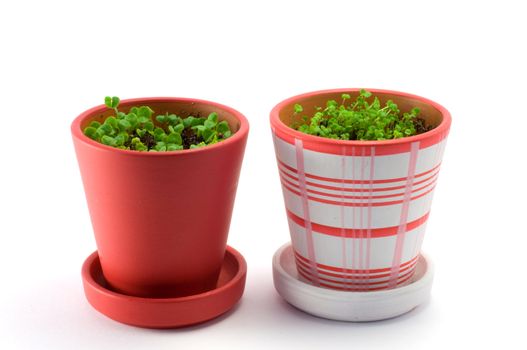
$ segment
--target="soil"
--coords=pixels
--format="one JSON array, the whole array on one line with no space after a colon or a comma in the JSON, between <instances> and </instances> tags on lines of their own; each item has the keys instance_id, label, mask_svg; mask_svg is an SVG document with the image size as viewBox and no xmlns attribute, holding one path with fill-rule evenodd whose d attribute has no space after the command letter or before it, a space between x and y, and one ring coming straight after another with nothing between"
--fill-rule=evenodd
<instances>
[{"instance_id":1,"label":"soil","mask_svg":"<svg viewBox=\"0 0 527 350\"><path fill-rule=\"evenodd\" d=\"M190 128L185 128L181 134L181 136L183 141L183 145L184 149L189 149L191 145L195 144L199 144L203 140L199 137L198 137L194 130Z\"/></svg>"},{"instance_id":2,"label":"soil","mask_svg":"<svg viewBox=\"0 0 527 350\"><path fill-rule=\"evenodd\" d=\"M434 128L432 125L427 125L425 120L424 118L416 117L414 121L414 125L416 130L416 134L420 134L431 130Z\"/></svg>"},{"instance_id":3,"label":"soil","mask_svg":"<svg viewBox=\"0 0 527 350\"><path fill-rule=\"evenodd\" d=\"M151 149L155 146L156 142L155 141L154 136L147 132L140 138L140 139L143 144L150 150Z\"/></svg>"}]
</instances>

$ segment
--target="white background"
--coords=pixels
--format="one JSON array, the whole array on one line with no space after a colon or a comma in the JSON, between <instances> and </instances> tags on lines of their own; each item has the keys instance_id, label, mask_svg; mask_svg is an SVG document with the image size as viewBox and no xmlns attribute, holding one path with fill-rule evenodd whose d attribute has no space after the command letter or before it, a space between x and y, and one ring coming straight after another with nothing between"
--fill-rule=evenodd
<instances>
[{"instance_id":1,"label":"white background","mask_svg":"<svg viewBox=\"0 0 527 350\"><path fill-rule=\"evenodd\" d=\"M492 347L526 349L526 265L527 231L525 223L527 110L526 105L527 22L521 1L428 2L424 1L284 1L274 4L269 1L190 1L62 2L50 0L0 2L0 248L0 349L96 349L285 348L428 349ZM436 263L436 278L430 303L402 317L384 322L361 324L335 322L308 316L285 303L274 290L271 273L271 256L289 237L272 146L268 117L270 109L281 100L300 92L339 87L373 87L406 91L434 99L452 111L453 123L423 247ZM101 103L105 94L123 97L174 96L203 98L230 105L248 116L251 126L228 243L244 254L249 267L245 295L235 310L224 317L198 327L167 331L144 330L115 323L93 310L83 296L79 267L95 246L69 130L70 122L83 110Z\"/></svg>"}]
</instances>

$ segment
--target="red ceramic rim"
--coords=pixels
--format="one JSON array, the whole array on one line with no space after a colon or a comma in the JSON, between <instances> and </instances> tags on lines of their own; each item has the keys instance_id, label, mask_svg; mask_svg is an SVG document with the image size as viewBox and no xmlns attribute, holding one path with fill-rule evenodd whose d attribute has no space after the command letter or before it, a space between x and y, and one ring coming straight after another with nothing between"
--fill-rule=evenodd
<instances>
[{"instance_id":1,"label":"red ceramic rim","mask_svg":"<svg viewBox=\"0 0 527 350\"><path fill-rule=\"evenodd\" d=\"M433 137L448 131L451 123L451 116L447 109L441 105L429 99L420 96L398 91L365 88L374 94L379 93L390 94L414 99L430 105L437 109L442 114L442 121L437 127L427 132L417 135L396 139L377 141L338 140L311 135L300 132L290 127L282 122L279 117L280 111L286 106L294 103L298 100L322 94L335 93L357 92L362 88L341 88L339 89L334 89L314 91L294 96L283 101L278 104L272 109L270 117L271 125L273 129L277 129L281 132L297 139L305 140L315 144L335 146L380 146L399 145L419 141Z\"/></svg>"},{"instance_id":2,"label":"red ceramic rim","mask_svg":"<svg viewBox=\"0 0 527 350\"><path fill-rule=\"evenodd\" d=\"M245 116L238 111L225 105L210 101L192 98L170 97L146 97L142 98L125 99L120 101L120 104L129 104L146 105L153 103L180 102L199 103L209 105L219 110L222 110L231 114L239 121L240 125L239 129L229 138L215 144L204 147L167 152L144 152L132 150L125 150L105 145L95 141L84 135L81 128L82 122L87 118L95 114L107 111L108 107L102 104L85 111L75 118L71 125L71 130L73 137L93 147L105 150L136 156L161 157L173 157L179 155L192 153L203 152L215 148L224 147L241 139L249 132L249 123Z\"/></svg>"},{"instance_id":3,"label":"red ceramic rim","mask_svg":"<svg viewBox=\"0 0 527 350\"><path fill-rule=\"evenodd\" d=\"M89 256L85 261L82 267L82 277L92 288L96 289L98 294L102 294L111 298L126 299L133 302L164 303L174 303L174 301L183 303L183 302L206 298L210 295L219 294L237 284L242 277L246 274L247 270L246 262L242 255L238 251L227 245L226 253L232 255L238 263L239 268L235 276L227 283L219 288L214 289L203 293L182 297L172 298L148 298L132 296L119 293L109 290L98 283L92 278L90 269L96 259L98 259L98 252L96 251Z\"/></svg>"}]
</instances>

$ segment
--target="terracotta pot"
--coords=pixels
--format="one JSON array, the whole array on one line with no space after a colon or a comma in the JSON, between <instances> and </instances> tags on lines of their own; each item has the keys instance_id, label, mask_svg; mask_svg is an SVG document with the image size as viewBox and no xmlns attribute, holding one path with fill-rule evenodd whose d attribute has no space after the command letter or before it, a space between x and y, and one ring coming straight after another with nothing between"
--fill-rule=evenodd
<instances>
[{"instance_id":1,"label":"terracotta pot","mask_svg":"<svg viewBox=\"0 0 527 350\"><path fill-rule=\"evenodd\" d=\"M234 109L215 103L201 100L180 98L142 98L121 101L119 109L126 112L131 106L148 105L158 114L167 112L175 113L182 117L199 114L204 117L215 110L221 120L226 120L235 134L227 140L202 148L172 152L144 152L121 150L98 143L83 135L82 129L93 120L101 121L113 113L103 105L87 110L73 121L71 129L104 276L111 288L118 292L134 296L149 297L176 297L204 292L215 287L224 257L232 210L249 127L246 118Z\"/></svg>"},{"instance_id":2,"label":"terracotta pot","mask_svg":"<svg viewBox=\"0 0 527 350\"><path fill-rule=\"evenodd\" d=\"M324 106L328 99L340 100L342 92L357 97L359 89L341 89L312 92L293 97L278 104L271 112L271 122L278 165L298 273L307 281L318 286L351 291L378 290L397 287L406 284L413 275L425 231L425 226L430 210L432 198L451 121L450 113L437 103L418 96L400 92L373 89L369 90L383 102L390 99L397 103L401 111L408 111L413 107L421 108L421 115L436 128L420 135L400 139L383 141L351 141L335 140L304 134L289 127L295 120L293 107L297 102L304 107L304 114L310 115L316 106Z\"/></svg>"}]
</instances>

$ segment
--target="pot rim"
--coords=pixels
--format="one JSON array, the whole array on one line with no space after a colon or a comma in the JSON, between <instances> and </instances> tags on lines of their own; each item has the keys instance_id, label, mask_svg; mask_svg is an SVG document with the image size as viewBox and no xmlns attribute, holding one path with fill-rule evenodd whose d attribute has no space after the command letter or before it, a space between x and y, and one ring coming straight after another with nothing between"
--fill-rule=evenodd
<instances>
[{"instance_id":1,"label":"pot rim","mask_svg":"<svg viewBox=\"0 0 527 350\"><path fill-rule=\"evenodd\" d=\"M240 125L239 129L229 138L212 145L191 149L180 150L167 152L154 152L130 150L125 150L105 145L89 138L82 132L81 125L84 120L90 116L107 111L108 107L103 104L93 107L83 112L73 120L71 127L71 131L73 138L92 147L98 148L103 151L109 151L121 153L124 155L136 156L161 157L172 157L204 152L223 147L242 140L247 136L249 129L249 123L246 117L240 112L228 106L215 102L201 99L181 97L140 97L120 100L120 104L127 104L148 105L149 103L170 102L186 102L206 104L229 113L235 117L239 121Z\"/></svg>"},{"instance_id":2,"label":"pot rim","mask_svg":"<svg viewBox=\"0 0 527 350\"><path fill-rule=\"evenodd\" d=\"M334 89L319 90L296 95L286 99L276 105L272 110L270 116L271 127L289 136L316 144L332 146L385 146L398 145L420 141L448 132L451 122L451 116L449 111L441 105L429 99L413 94L393 90L370 88L338 88ZM430 105L436 109L441 113L442 117L441 123L433 129L424 133L412 136L395 139L375 141L375 140L362 141L358 140L338 140L307 134L296 130L282 122L279 117L280 111L286 106L294 103L298 100L322 94L336 93L357 92L364 89L374 94L379 93L388 94L415 99Z\"/></svg>"}]
</instances>

